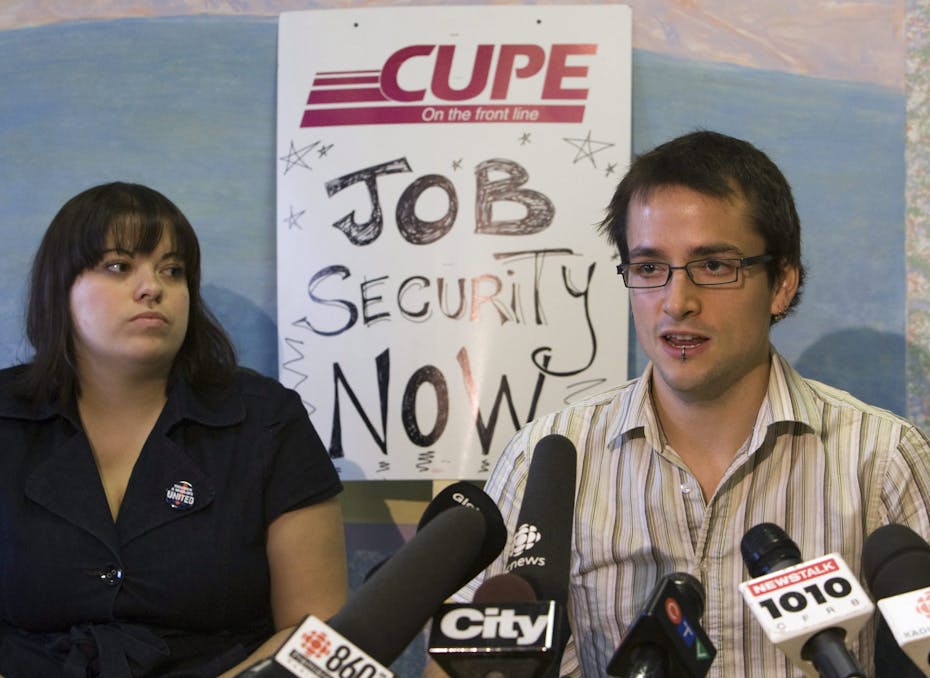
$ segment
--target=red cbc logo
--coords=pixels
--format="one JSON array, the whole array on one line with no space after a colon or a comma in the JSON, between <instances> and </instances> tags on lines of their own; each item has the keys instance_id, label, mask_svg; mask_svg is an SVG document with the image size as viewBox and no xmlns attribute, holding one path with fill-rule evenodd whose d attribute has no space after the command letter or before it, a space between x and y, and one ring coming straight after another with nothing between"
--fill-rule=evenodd
<instances>
[{"instance_id":1,"label":"red cbc logo","mask_svg":"<svg viewBox=\"0 0 930 678\"><path fill-rule=\"evenodd\" d=\"M302 635L301 649L306 656L313 658L320 658L329 655L331 651L331 644L326 634L319 631L311 631Z\"/></svg>"},{"instance_id":2,"label":"red cbc logo","mask_svg":"<svg viewBox=\"0 0 930 678\"><path fill-rule=\"evenodd\" d=\"M929 618L930 618L930 590L928 590L919 597L916 602L916 610Z\"/></svg>"}]
</instances>

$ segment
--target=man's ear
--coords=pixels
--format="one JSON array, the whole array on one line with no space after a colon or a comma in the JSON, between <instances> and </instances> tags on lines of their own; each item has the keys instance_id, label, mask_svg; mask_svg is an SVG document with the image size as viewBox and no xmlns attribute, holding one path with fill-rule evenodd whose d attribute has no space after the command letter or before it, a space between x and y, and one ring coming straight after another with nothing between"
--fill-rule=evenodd
<instances>
[{"instance_id":1,"label":"man's ear","mask_svg":"<svg viewBox=\"0 0 930 678\"><path fill-rule=\"evenodd\" d=\"M777 278L773 289L770 310L771 315L775 317L783 317L787 311L798 289L800 277L798 266L791 264L783 265Z\"/></svg>"}]
</instances>

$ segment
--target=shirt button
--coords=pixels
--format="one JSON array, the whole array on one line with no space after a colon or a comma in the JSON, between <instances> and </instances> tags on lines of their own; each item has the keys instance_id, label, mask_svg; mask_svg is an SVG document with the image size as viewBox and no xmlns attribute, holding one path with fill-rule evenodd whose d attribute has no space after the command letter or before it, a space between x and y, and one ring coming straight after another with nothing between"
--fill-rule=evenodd
<instances>
[{"instance_id":1,"label":"shirt button","mask_svg":"<svg viewBox=\"0 0 930 678\"><path fill-rule=\"evenodd\" d=\"M691 488L690 486L685 484L681 484L680 488L682 493L687 495L691 492Z\"/></svg>"},{"instance_id":2,"label":"shirt button","mask_svg":"<svg viewBox=\"0 0 930 678\"><path fill-rule=\"evenodd\" d=\"M100 570L100 578L105 584L111 587L119 585L123 576L122 570L115 565L109 565Z\"/></svg>"}]
</instances>

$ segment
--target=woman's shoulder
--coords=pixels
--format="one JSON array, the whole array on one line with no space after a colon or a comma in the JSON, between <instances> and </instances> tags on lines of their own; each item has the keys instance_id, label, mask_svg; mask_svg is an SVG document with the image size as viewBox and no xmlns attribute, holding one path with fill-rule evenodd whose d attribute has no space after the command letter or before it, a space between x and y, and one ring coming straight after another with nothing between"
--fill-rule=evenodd
<instances>
[{"instance_id":1,"label":"woman's shoulder","mask_svg":"<svg viewBox=\"0 0 930 678\"><path fill-rule=\"evenodd\" d=\"M276 380L249 368L237 367L232 374L230 382L224 388L202 392L194 395L193 400L203 409L228 415L240 421L242 417L256 418L269 424L298 415L306 416L306 410L299 395Z\"/></svg>"},{"instance_id":2,"label":"woman's shoulder","mask_svg":"<svg viewBox=\"0 0 930 678\"><path fill-rule=\"evenodd\" d=\"M24 379L29 368L29 364L20 364L0 369L0 416L20 418L34 418L47 416L47 408L37 407L33 401L24 394Z\"/></svg>"},{"instance_id":3,"label":"woman's shoulder","mask_svg":"<svg viewBox=\"0 0 930 678\"><path fill-rule=\"evenodd\" d=\"M285 386L275 379L260 373L250 368L237 367L233 375L233 382L237 391L245 398L290 398L298 395L293 390Z\"/></svg>"},{"instance_id":4,"label":"woman's shoulder","mask_svg":"<svg viewBox=\"0 0 930 678\"><path fill-rule=\"evenodd\" d=\"M9 383L14 383L21 378L26 373L30 366L29 364L18 364L2 368L0 368L0 385L6 386Z\"/></svg>"}]
</instances>

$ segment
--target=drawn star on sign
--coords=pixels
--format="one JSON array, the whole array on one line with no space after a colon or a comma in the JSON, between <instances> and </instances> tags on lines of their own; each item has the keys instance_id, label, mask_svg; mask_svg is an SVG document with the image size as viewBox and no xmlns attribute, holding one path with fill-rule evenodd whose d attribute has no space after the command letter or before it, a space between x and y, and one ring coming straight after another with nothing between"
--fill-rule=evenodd
<instances>
[{"instance_id":1,"label":"drawn star on sign","mask_svg":"<svg viewBox=\"0 0 930 678\"><path fill-rule=\"evenodd\" d=\"M295 228L302 230L302 227L299 222L300 218L305 214L306 210L301 210L295 213L293 205L289 207L290 212L289 216L285 217L282 221L288 224L288 230Z\"/></svg>"},{"instance_id":2,"label":"drawn star on sign","mask_svg":"<svg viewBox=\"0 0 930 678\"><path fill-rule=\"evenodd\" d=\"M576 148L577 152L572 164L577 164L580 160L589 159L593 167L597 167L594 156L595 154L615 145L614 143L597 141L591 139L591 131L589 130L585 138L581 139L577 138L563 138L563 140Z\"/></svg>"},{"instance_id":3,"label":"drawn star on sign","mask_svg":"<svg viewBox=\"0 0 930 678\"><path fill-rule=\"evenodd\" d=\"M308 170L313 169L305 162L304 158L312 149L319 145L319 141L316 141L309 145L299 149L296 148L292 140L287 154L278 158L286 163L284 173L287 174L289 170L296 166L302 167Z\"/></svg>"}]
</instances>

